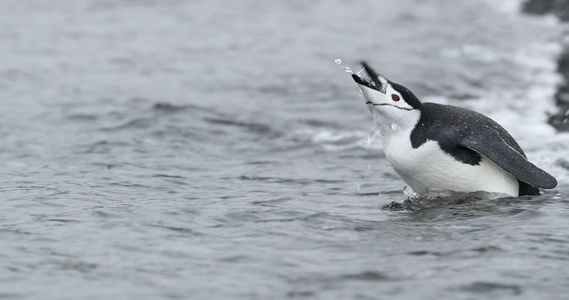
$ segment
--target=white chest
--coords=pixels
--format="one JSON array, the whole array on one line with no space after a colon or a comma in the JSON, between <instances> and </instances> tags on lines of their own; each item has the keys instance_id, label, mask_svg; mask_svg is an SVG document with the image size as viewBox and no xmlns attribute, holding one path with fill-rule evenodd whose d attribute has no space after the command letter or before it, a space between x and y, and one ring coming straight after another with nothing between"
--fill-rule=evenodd
<instances>
[{"instance_id":1,"label":"white chest","mask_svg":"<svg viewBox=\"0 0 569 300\"><path fill-rule=\"evenodd\" d=\"M420 194L425 194L430 189L439 189L466 192L482 191L507 194L513 196L518 196L518 181L511 175L500 168L484 156L479 165L471 165L460 162L442 150L436 141L428 141L416 149L411 146L409 129L409 132L392 131L384 133L383 146L385 154L392 167L413 190Z\"/></svg>"}]
</instances>

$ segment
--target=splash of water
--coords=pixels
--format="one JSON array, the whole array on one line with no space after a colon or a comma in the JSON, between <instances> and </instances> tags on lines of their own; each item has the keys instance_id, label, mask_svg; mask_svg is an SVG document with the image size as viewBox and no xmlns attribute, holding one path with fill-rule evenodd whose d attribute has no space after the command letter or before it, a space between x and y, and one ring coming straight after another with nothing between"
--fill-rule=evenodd
<instances>
[{"instance_id":1,"label":"splash of water","mask_svg":"<svg viewBox=\"0 0 569 300\"><path fill-rule=\"evenodd\" d=\"M405 186L403 191L404 197L404 199L412 199L420 196L419 194L414 191L411 187L407 186Z\"/></svg>"},{"instance_id":2,"label":"splash of water","mask_svg":"<svg viewBox=\"0 0 569 300\"><path fill-rule=\"evenodd\" d=\"M427 193L423 195L416 193L413 189L408 186L405 186L404 191L404 199L400 202L393 202L381 208L383 209L392 210L420 210L438 207L451 207L457 205L476 202L492 200L509 196L505 194L485 192L460 192L438 189L429 189Z\"/></svg>"},{"instance_id":3,"label":"splash of water","mask_svg":"<svg viewBox=\"0 0 569 300\"><path fill-rule=\"evenodd\" d=\"M375 139L379 136L381 136L380 128L378 124L374 121L374 131L368 135L365 139L365 142L366 146L370 146Z\"/></svg>"},{"instance_id":4,"label":"splash of water","mask_svg":"<svg viewBox=\"0 0 569 300\"><path fill-rule=\"evenodd\" d=\"M334 60L335 63L339 65L343 68L345 72L350 73L354 74L353 73L353 71L348 67L344 67L346 66L342 65L342 59L338 58ZM359 75L359 72L358 73Z\"/></svg>"}]
</instances>

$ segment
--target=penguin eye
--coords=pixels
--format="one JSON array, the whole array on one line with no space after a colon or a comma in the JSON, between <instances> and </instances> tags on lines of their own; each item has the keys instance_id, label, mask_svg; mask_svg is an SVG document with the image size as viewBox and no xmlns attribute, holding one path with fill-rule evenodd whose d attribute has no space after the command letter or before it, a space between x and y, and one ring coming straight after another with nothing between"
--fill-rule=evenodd
<instances>
[{"instance_id":1,"label":"penguin eye","mask_svg":"<svg viewBox=\"0 0 569 300\"><path fill-rule=\"evenodd\" d=\"M400 99L400 97L398 95L394 94L391 95L393 101L399 101Z\"/></svg>"}]
</instances>

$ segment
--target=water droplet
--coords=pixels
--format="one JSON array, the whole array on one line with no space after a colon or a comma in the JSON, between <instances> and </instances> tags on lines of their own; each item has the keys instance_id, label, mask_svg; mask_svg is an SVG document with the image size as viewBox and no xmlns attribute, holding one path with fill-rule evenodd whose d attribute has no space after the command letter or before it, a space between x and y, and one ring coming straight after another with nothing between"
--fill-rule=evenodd
<instances>
[{"instance_id":1,"label":"water droplet","mask_svg":"<svg viewBox=\"0 0 569 300\"><path fill-rule=\"evenodd\" d=\"M398 131L399 129L399 128L398 124L394 123L390 123L392 124L390 126L393 131Z\"/></svg>"},{"instance_id":2,"label":"water droplet","mask_svg":"<svg viewBox=\"0 0 569 300\"><path fill-rule=\"evenodd\" d=\"M360 183L356 181L356 188L358 192L360 189Z\"/></svg>"},{"instance_id":3,"label":"water droplet","mask_svg":"<svg viewBox=\"0 0 569 300\"><path fill-rule=\"evenodd\" d=\"M343 66L342 64L342 60L339 58L338 58L334 60L334 62L341 66L344 70L344 71L348 73L352 73L353 75L353 71L348 67Z\"/></svg>"}]
</instances>

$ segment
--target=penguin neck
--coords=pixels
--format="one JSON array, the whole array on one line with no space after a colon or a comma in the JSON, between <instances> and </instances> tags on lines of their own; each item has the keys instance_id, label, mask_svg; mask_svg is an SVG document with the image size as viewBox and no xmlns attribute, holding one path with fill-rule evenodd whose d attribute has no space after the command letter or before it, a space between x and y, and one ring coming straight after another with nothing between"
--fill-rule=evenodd
<instances>
[{"instance_id":1,"label":"penguin neck","mask_svg":"<svg viewBox=\"0 0 569 300\"><path fill-rule=\"evenodd\" d=\"M422 118L421 117L422 113L418 110L414 110L406 113L406 115L402 118L391 118L384 116L378 115L374 115L374 119L379 126L380 133L384 139L389 138L393 136L405 135L410 136L410 134Z\"/></svg>"}]
</instances>

